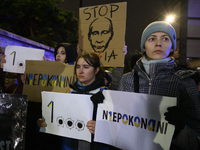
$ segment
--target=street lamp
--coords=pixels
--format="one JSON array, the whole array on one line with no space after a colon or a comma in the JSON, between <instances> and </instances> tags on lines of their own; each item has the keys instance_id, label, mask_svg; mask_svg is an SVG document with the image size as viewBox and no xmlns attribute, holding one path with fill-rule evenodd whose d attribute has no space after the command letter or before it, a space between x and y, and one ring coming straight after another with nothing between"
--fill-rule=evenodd
<instances>
[{"instance_id":1,"label":"street lamp","mask_svg":"<svg viewBox=\"0 0 200 150\"><path fill-rule=\"evenodd\" d=\"M175 15L170 15L166 17L166 21L170 23L173 23L175 19Z\"/></svg>"}]
</instances>

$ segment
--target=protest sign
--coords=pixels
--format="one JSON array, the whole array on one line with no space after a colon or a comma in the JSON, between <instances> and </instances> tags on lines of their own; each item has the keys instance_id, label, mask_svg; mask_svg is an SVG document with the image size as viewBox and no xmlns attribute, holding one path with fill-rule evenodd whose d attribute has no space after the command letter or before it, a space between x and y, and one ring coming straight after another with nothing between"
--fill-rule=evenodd
<instances>
[{"instance_id":1,"label":"protest sign","mask_svg":"<svg viewBox=\"0 0 200 150\"><path fill-rule=\"evenodd\" d=\"M108 144L126 150L136 149L163 150L161 149L167 150L169 149L171 141L174 131L174 126L168 123L164 118L164 113L167 112L167 108L176 105L176 98L161 96L143 94L139 93L124 92L105 90L104 89L103 93L105 97L104 103L98 105L97 117L95 131L95 137L94 141Z\"/></svg>"},{"instance_id":2,"label":"protest sign","mask_svg":"<svg viewBox=\"0 0 200 150\"><path fill-rule=\"evenodd\" d=\"M19 94L15 95L9 95L2 93L0 95L0 149L3 150L24 150L25 148L25 138L26 124L27 108L27 104L28 98L27 100L27 95L23 95Z\"/></svg>"},{"instance_id":3,"label":"protest sign","mask_svg":"<svg viewBox=\"0 0 200 150\"><path fill-rule=\"evenodd\" d=\"M41 49L30 48L26 47L18 46L7 46L5 50L5 56L6 54L5 60L6 58L6 63L4 64L3 71L8 72L19 73L23 73L25 72L25 68L26 64L25 65L25 60L43 60L44 53L45 51Z\"/></svg>"},{"instance_id":4,"label":"protest sign","mask_svg":"<svg viewBox=\"0 0 200 150\"><path fill-rule=\"evenodd\" d=\"M44 127L40 128L40 131L43 132L62 136L77 139L84 140L90 142L91 142L91 134L87 128L86 125L89 120L92 120L93 106L93 104L89 97L92 95L74 94L65 93L47 92L42 92L42 108L43 116L48 127Z\"/></svg>"},{"instance_id":5,"label":"protest sign","mask_svg":"<svg viewBox=\"0 0 200 150\"><path fill-rule=\"evenodd\" d=\"M25 94L29 96L29 101L37 102L41 102L41 91L48 91L61 92L63 93L67 91L69 87L69 84L73 84L75 81L75 79L73 75L74 65L69 65L54 61L39 61L27 60L26 63L26 78L23 89L23 94Z\"/></svg>"},{"instance_id":6,"label":"protest sign","mask_svg":"<svg viewBox=\"0 0 200 150\"><path fill-rule=\"evenodd\" d=\"M126 16L126 7L127 3L126 2L123 2L119 3L115 3L100 5L85 7L79 9L79 45L80 49L86 51L90 52L94 52L99 55L101 61L104 67L105 66L116 66L120 67L124 66L124 56L123 49L125 41Z\"/></svg>"}]
</instances>

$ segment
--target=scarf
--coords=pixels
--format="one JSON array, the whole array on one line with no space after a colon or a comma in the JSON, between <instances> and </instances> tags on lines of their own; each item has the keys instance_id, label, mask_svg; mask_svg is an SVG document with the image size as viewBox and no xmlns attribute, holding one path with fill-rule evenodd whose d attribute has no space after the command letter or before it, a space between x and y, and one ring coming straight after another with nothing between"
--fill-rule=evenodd
<instances>
[{"instance_id":1,"label":"scarf","mask_svg":"<svg viewBox=\"0 0 200 150\"><path fill-rule=\"evenodd\" d=\"M78 79L77 86L77 87L85 93L86 92L87 92L90 86L93 82L90 84L85 86L83 85L82 84Z\"/></svg>"},{"instance_id":2,"label":"scarf","mask_svg":"<svg viewBox=\"0 0 200 150\"><path fill-rule=\"evenodd\" d=\"M143 56L142 61L144 68L147 74L149 75L149 68L150 64L155 63L165 63L171 60L171 58L169 57L163 59L157 60L150 60L148 61L145 56Z\"/></svg>"}]
</instances>

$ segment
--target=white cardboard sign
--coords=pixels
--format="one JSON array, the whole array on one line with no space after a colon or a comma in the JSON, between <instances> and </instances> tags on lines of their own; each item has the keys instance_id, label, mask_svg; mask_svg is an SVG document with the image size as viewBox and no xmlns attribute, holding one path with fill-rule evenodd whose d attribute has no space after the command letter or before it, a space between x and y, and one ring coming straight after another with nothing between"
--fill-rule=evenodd
<instances>
[{"instance_id":1,"label":"white cardboard sign","mask_svg":"<svg viewBox=\"0 0 200 150\"><path fill-rule=\"evenodd\" d=\"M128 92L124 92L105 90L103 91L105 98L104 103L98 105L97 118L95 130L95 141L108 144L120 148L124 150L147 150L162 150L160 149L168 150L170 146L171 141L174 131L174 126L168 123L164 118L164 113L167 112L167 108L176 105L176 98L160 96L150 95L138 93Z\"/></svg>"},{"instance_id":2,"label":"white cardboard sign","mask_svg":"<svg viewBox=\"0 0 200 150\"><path fill-rule=\"evenodd\" d=\"M7 46L5 50L5 56L6 54L5 60L6 58L6 63L4 64L3 71L17 73L24 73L25 71L25 60L43 60L44 53L45 51L41 49L30 48L26 47L18 46Z\"/></svg>"},{"instance_id":3,"label":"white cardboard sign","mask_svg":"<svg viewBox=\"0 0 200 150\"><path fill-rule=\"evenodd\" d=\"M89 97L92 95L74 94L66 93L46 92L42 92L42 113L45 120L47 124L47 127L44 127L40 128L40 131L43 132L62 136L77 139L84 140L90 142L91 142L91 134L87 128L86 125L89 120L92 120L93 106L93 104Z\"/></svg>"}]
</instances>

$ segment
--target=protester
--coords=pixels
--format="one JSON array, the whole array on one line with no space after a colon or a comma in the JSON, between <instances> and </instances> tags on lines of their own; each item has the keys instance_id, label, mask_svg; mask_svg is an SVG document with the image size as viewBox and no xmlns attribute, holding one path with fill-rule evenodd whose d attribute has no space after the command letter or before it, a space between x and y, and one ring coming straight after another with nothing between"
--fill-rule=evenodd
<instances>
[{"instance_id":1,"label":"protester","mask_svg":"<svg viewBox=\"0 0 200 150\"><path fill-rule=\"evenodd\" d=\"M1 64L0 69L0 80L1 92L5 92L6 88L5 83L5 78L6 74L7 73L3 72L3 66L6 61L5 59L5 55L4 54L1 58L1 62L0 66Z\"/></svg>"},{"instance_id":2,"label":"protester","mask_svg":"<svg viewBox=\"0 0 200 150\"><path fill-rule=\"evenodd\" d=\"M24 74L10 73L8 74L12 74L16 76L14 79L15 79L15 82L11 84L6 84L7 81L5 81L10 79L6 79L6 76L7 72L3 72L3 66L5 62L6 64L6 58L5 60L6 55L3 55L1 59L0 77L1 85L4 93L15 94L22 94L23 92L23 84L25 80L25 76ZM37 134L36 130L32 130L35 129L35 125L33 128L32 121L32 117L29 116L31 116L30 111L32 107L33 106L31 102L28 102L27 114L26 125L26 130L25 137L22 138L25 138L25 146L27 150L35 149L37 144L32 141L35 140L35 142L37 138ZM33 107L33 111L32 116L41 116L41 111L37 111L36 107Z\"/></svg>"},{"instance_id":3,"label":"protester","mask_svg":"<svg viewBox=\"0 0 200 150\"><path fill-rule=\"evenodd\" d=\"M113 76L112 72L108 70L104 70L105 74L104 78L105 86L109 87L107 88L110 89L113 78Z\"/></svg>"},{"instance_id":4,"label":"protester","mask_svg":"<svg viewBox=\"0 0 200 150\"><path fill-rule=\"evenodd\" d=\"M90 52L92 53L82 52L84 53L79 53L77 60L74 67L75 67L74 71L76 78L77 76L77 81L72 85L70 85L70 87L67 93L88 94L94 94L91 98L92 101L94 105L93 118L93 120L88 121L87 126L87 127L92 134L94 134L93 125L95 124L97 107L98 103L102 103L104 98L103 94L101 92L105 87L104 76L104 72L100 67L100 60L97 54ZM62 149L64 150L71 149L84 150L88 150L109 149L110 146L92 141L91 145L89 142L67 138L63 138ZM46 125L45 121L39 118L38 122L38 126L41 127L45 127Z\"/></svg>"},{"instance_id":5,"label":"protester","mask_svg":"<svg viewBox=\"0 0 200 150\"><path fill-rule=\"evenodd\" d=\"M112 90L118 90L119 83L121 78L122 78L124 71L124 67L114 67L112 73L113 76L110 88ZM127 53L127 46L125 42L124 41L123 53L125 57Z\"/></svg>"},{"instance_id":6,"label":"protester","mask_svg":"<svg viewBox=\"0 0 200 150\"><path fill-rule=\"evenodd\" d=\"M59 149L60 143L59 144L60 141L56 136L48 134L40 133L38 135L38 128L36 124L37 120L42 116L41 105L41 103L33 102L29 102L27 114L27 121L26 140L26 144L25 148L28 150L43 149ZM68 43L60 43L55 47L54 54L55 61L58 61L62 63L74 64L74 60L75 61L77 56L76 51L76 49L72 44ZM34 143L33 140L38 142L36 143Z\"/></svg>"},{"instance_id":7,"label":"protester","mask_svg":"<svg viewBox=\"0 0 200 150\"><path fill-rule=\"evenodd\" d=\"M26 132L25 139L26 137L25 144L25 149L29 150L33 150L42 148L43 147L53 149L58 147L55 143L59 142L59 140L56 141L57 137L56 140L53 135L48 135L48 136L40 134L38 134L38 129L36 123L38 118L42 117L41 110L41 103L33 102L29 101L28 103L27 116ZM6 63L5 57L7 56L3 55L1 59L0 78L0 82L2 87L2 91L5 93L20 94L22 94L23 90L23 84L25 80L25 75L23 74L16 74L16 81L8 86L5 86L5 80L6 72L3 72L3 67L4 63ZM61 43L56 46L56 47L54 52L55 60L60 62L65 63L73 64L76 59L76 48L72 45L68 43ZM54 145L50 143L52 143L52 141L54 141ZM43 56L44 60L46 59Z\"/></svg>"},{"instance_id":8,"label":"protester","mask_svg":"<svg viewBox=\"0 0 200 150\"><path fill-rule=\"evenodd\" d=\"M75 61L77 56L76 49L72 44L68 43L60 43L55 47L54 51L54 55L55 61L58 61L62 63L69 64L74 64ZM41 132L40 131L38 135L37 133L37 140L38 142L37 149L49 149L47 150L61 149L61 137L55 136L56 135L46 134ZM36 123L39 117L40 119L42 115L41 110L41 104L40 102L38 107L37 103L33 103L36 104L36 107L33 107L39 109L40 115L38 116L35 115L34 120L32 120L32 130L35 129L38 133L38 128L36 124ZM33 108L32 115L36 112L35 111ZM34 134L30 132L28 136L31 138L29 135ZM29 143L29 148L31 144L32 145L33 144ZM28 140L30 141L32 140Z\"/></svg>"},{"instance_id":9,"label":"protester","mask_svg":"<svg viewBox=\"0 0 200 150\"><path fill-rule=\"evenodd\" d=\"M199 145L200 143L200 103L198 97L198 93L197 88L194 81L191 77L195 72L191 70L176 70L175 60L172 56L176 48L176 34L174 29L169 23L162 21L157 21L148 25L144 30L142 34L141 41L141 49L143 53L143 57L137 61L137 63L134 67L134 72L131 72L124 75L120 81L119 90L123 91L145 93L147 94L164 96L175 97L177 98L177 106L168 108L168 112L165 113L165 119L171 124L175 125L175 130L171 144L170 149L191 149L195 150L200 149Z\"/></svg>"},{"instance_id":10,"label":"protester","mask_svg":"<svg viewBox=\"0 0 200 150\"><path fill-rule=\"evenodd\" d=\"M75 47L72 44L68 43L61 43L57 45L54 51L54 54L55 60L63 63L74 64L74 62L76 59L77 55L76 51L77 51Z\"/></svg>"},{"instance_id":11,"label":"protester","mask_svg":"<svg viewBox=\"0 0 200 150\"><path fill-rule=\"evenodd\" d=\"M119 82L123 74L124 68L125 67L117 67L113 68L112 74L109 70L106 70L106 68L104 68L105 72L105 78L104 76L105 81L105 85L112 90L117 90L119 85ZM125 42L124 41L124 45L123 49L124 57L127 53L127 46ZM84 51L82 49L81 50L78 44L77 48L77 52L78 54Z\"/></svg>"},{"instance_id":12,"label":"protester","mask_svg":"<svg viewBox=\"0 0 200 150\"><path fill-rule=\"evenodd\" d=\"M1 58L0 76L0 84L2 88L2 92L12 94L22 94L23 88L24 78L24 74L9 73L3 72L3 67L4 63L6 63L5 55L4 54ZM10 75L11 75L11 79L7 78ZM11 80L11 84L9 81L7 80ZM9 75L7 75L8 73Z\"/></svg>"},{"instance_id":13,"label":"protester","mask_svg":"<svg viewBox=\"0 0 200 150\"><path fill-rule=\"evenodd\" d=\"M132 70L133 71L134 71L134 67L136 63L142 56L142 52L138 51L140 50L135 50L130 57L130 66Z\"/></svg>"}]
</instances>

